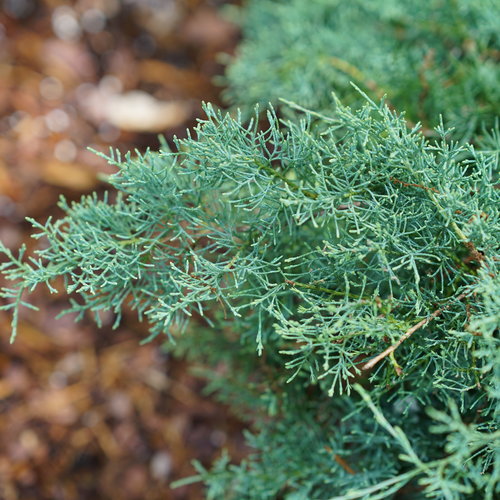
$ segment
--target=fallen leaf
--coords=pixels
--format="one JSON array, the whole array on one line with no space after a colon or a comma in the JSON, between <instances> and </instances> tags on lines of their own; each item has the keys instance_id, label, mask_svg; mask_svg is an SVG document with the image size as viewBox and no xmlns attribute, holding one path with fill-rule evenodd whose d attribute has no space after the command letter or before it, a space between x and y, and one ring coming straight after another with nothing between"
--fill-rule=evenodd
<instances>
[{"instance_id":1,"label":"fallen leaf","mask_svg":"<svg viewBox=\"0 0 500 500\"><path fill-rule=\"evenodd\" d=\"M110 97L106 105L105 111L106 119L113 125L122 130L140 132L158 132L181 125L186 121L191 114L191 105L189 101L160 101L144 91L135 90L124 94L117 94Z\"/></svg>"},{"instance_id":2,"label":"fallen leaf","mask_svg":"<svg viewBox=\"0 0 500 500\"><path fill-rule=\"evenodd\" d=\"M43 164L41 177L46 182L52 185L71 189L79 191L86 191L95 187L98 183L96 175L94 172L87 170L85 166L75 163L70 163L53 160L49 160Z\"/></svg>"}]
</instances>

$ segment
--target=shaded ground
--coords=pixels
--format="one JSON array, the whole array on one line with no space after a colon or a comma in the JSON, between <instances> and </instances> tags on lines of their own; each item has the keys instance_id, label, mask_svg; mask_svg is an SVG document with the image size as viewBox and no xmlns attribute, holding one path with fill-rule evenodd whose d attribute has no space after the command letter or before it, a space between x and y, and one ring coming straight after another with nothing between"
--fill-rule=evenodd
<instances>
[{"instance_id":1,"label":"shaded ground","mask_svg":"<svg viewBox=\"0 0 500 500\"><path fill-rule=\"evenodd\" d=\"M92 190L104 190L97 175L113 171L86 147L107 151L110 145L123 151L157 145L156 132L181 135L200 113L200 99L217 101L218 89L211 84L213 76L221 72L215 54L232 51L237 39L237 30L217 13L222 2L195 0L81 0L73 2L54 0L4 0L0 18L0 239L13 250L23 243L34 247L25 215L42 220L59 212L56 205L60 193L73 200ZM170 481L194 473L189 460L196 458L208 463L226 446L234 457L245 454L240 425L225 409L201 395L203 382L192 377L186 364L162 352L161 341L138 347L146 329L130 316L117 331L110 331L111 316L100 330L87 320L75 325L71 316L54 320L66 304L62 298L42 292L35 297L40 313L24 313L17 341L9 345L10 319L6 313L0 313L0 500L61 499L202 499L201 489L196 485L172 491L167 487Z\"/></svg>"}]
</instances>

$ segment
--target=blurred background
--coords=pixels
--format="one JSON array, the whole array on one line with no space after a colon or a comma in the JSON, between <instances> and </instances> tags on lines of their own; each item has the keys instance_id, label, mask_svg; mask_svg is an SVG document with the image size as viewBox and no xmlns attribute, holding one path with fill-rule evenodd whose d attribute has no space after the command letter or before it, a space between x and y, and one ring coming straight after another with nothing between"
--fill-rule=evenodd
<instances>
[{"instance_id":1,"label":"blurred background","mask_svg":"<svg viewBox=\"0 0 500 500\"><path fill-rule=\"evenodd\" d=\"M219 54L232 54L239 37L237 28L224 17L224 10L239 2L199 0L0 0L0 239L13 250L25 243L32 250L35 244L26 216L43 221L48 217L62 215L56 205L60 194L73 201L83 194L106 189L101 176L114 170L87 148L108 152L110 146L123 152L158 147L158 134L182 136L201 114L200 100L219 102L220 88L213 85L214 77L223 73ZM66 299L42 290L33 298L40 310L37 314L24 309L17 340L9 345L10 317L0 312L0 500L143 499L203 499L199 484L170 490L169 482L195 473L189 462L195 458L208 465L226 447L235 458L245 456L241 424L220 406L203 395L203 381L194 377L185 361L172 359L162 347L162 340L139 346L148 329L129 314L119 329L112 331L109 322L99 329L88 320L75 324L71 315L54 319L67 305Z\"/></svg>"}]
</instances>

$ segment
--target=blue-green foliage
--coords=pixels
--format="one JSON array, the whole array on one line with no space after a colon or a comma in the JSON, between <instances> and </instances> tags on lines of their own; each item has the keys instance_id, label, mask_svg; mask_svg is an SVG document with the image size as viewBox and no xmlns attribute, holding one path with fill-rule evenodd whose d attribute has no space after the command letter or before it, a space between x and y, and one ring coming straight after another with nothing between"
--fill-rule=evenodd
<instances>
[{"instance_id":1,"label":"blue-green foliage","mask_svg":"<svg viewBox=\"0 0 500 500\"><path fill-rule=\"evenodd\" d=\"M220 113L209 106L193 137L176 141L175 152L165 147L158 153L106 157L119 171L109 179L116 194L86 196L78 203L59 203L65 217L42 224L33 221L41 247L33 257L0 247L7 258L0 271L15 284L1 292L5 309L13 311L13 338L16 333L19 308L30 307L28 292L45 283L53 293L63 286L72 299L68 310L99 319L101 311L113 311L118 326L123 309L133 309L150 325L152 337L167 334L175 352L223 369L205 371L208 387L254 427L246 437L255 452L237 466L225 454L210 470L196 463L198 475L185 481L204 480L208 499L412 499L494 499L500 495L500 276L500 198L499 181L500 131L488 132L499 113L500 4L493 0L372 1L368 0L252 0L248 6L239 56L229 68L227 98L244 109L243 117ZM315 109L314 113L290 103L279 110L290 121L280 121L272 109L245 120L256 102L263 108L283 97ZM331 98L331 91L358 109L353 110ZM352 80L374 98L374 102L353 87ZM389 108L377 99L387 92ZM471 136L476 148L462 141ZM390 110L406 111L405 118Z\"/></svg>"},{"instance_id":2,"label":"blue-green foliage","mask_svg":"<svg viewBox=\"0 0 500 500\"><path fill-rule=\"evenodd\" d=\"M150 323L152 336L164 333L179 341L178 350L215 362L226 361L232 371L229 377L212 376L211 387L232 403L251 409L258 433L249 440L259 453L236 467L223 459L210 473L199 465L200 477L208 484L208 497L233 499L390 498L405 486L411 498L493 498L500 490L498 404L500 389L499 303L500 193L495 184L498 173L498 135L491 133L480 151L448 141L442 125L436 129L437 140L431 142L383 104L368 101L357 112L336 102L335 111L326 117L291 104L294 120L281 123L271 109L267 114L268 128L205 107L208 119L200 121L193 137L176 141L177 149L122 158L114 153L107 159L119 169L109 182L120 194L100 200L94 195L69 205L62 199L63 219L35 225L43 245L35 257L22 260L3 247L9 259L1 269L17 285L1 292L15 312L12 329L16 330L17 308L25 304L24 292L52 282L61 275L72 300L71 311L94 314L98 322L100 310L112 310L119 322L122 309L129 306ZM184 337L179 336L193 315L207 326L190 328ZM369 369L367 363L392 345L398 347Z\"/></svg>"},{"instance_id":3,"label":"blue-green foliage","mask_svg":"<svg viewBox=\"0 0 500 500\"><path fill-rule=\"evenodd\" d=\"M447 125L456 127L455 137L469 136L484 121L489 127L500 113L500 29L500 2L493 0L429 0L422 2L410 0L352 0L347 2L336 0L250 0L244 12L243 31L244 37L236 58L229 66L227 74L229 85L226 96L235 106L275 103L282 97L316 110L327 110L331 105L330 95L334 91L345 104L360 104L359 96L349 84L353 81L372 96L388 95L391 104L398 110L405 111L408 121L422 122L425 129L439 124L439 116L443 115Z\"/></svg>"}]
</instances>

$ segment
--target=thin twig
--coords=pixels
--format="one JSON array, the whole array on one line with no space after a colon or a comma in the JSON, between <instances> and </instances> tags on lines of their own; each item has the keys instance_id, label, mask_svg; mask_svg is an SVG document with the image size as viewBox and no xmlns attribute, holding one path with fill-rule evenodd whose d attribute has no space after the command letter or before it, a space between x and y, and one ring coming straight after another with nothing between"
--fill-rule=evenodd
<instances>
[{"instance_id":1,"label":"thin twig","mask_svg":"<svg viewBox=\"0 0 500 500\"><path fill-rule=\"evenodd\" d=\"M336 462L348 473L352 475L356 474L356 472L340 455L336 454L334 454L332 448L328 446L323 447L328 453L332 454Z\"/></svg>"},{"instance_id":2,"label":"thin twig","mask_svg":"<svg viewBox=\"0 0 500 500\"><path fill-rule=\"evenodd\" d=\"M420 184L410 183L405 182L393 177L389 177L392 182L400 184L406 187L415 187L420 188L425 190L429 190L434 192L440 194L438 190L436 188L432 187L428 187Z\"/></svg>"},{"instance_id":3,"label":"thin twig","mask_svg":"<svg viewBox=\"0 0 500 500\"><path fill-rule=\"evenodd\" d=\"M346 295L350 298L357 300L359 299L364 300L363 298L357 295L336 290L334 290L312 284L306 284L286 279L285 278L285 283L291 286L313 290L314 291L327 293L336 296L345 297Z\"/></svg>"},{"instance_id":4,"label":"thin twig","mask_svg":"<svg viewBox=\"0 0 500 500\"><path fill-rule=\"evenodd\" d=\"M435 311L429 316L410 328L399 338L397 342L393 344L381 353L373 358L362 367L363 370L368 370L372 368L381 361L381 360L390 355L407 339L414 333L421 328L440 315L447 309L451 306L451 302L445 306ZM468 293L463 293L457 297L457 300L460 301L468 295Z\"/></svg>"},{"instance_id":5,"label":"thin twig","mask_svg":"<svg viewBox=\"0 0 500 500\"><path fill-rule=\"evenodd\" d=\"M274 177L284 182L293 191L299 191L305 196L311 199L315 200L318 198L318 194L306 189L303 189L295 183L289 179L288 179L283 175L275 170L270 166L262 163L257 160L253 160L257 167L265 171Z\"/></svg>"},{"instance_id":6,"label":"thin twig","mask_svg":"<svg viewBox=\"0 0 500 500\"><path fill-rule=\"evenodd\" d=\"M335 68L343 72L355 80L365 85L369 89L373 91L376 95L379 100L386 94L374 81L369 79L362 71L355 66L348 62L344 60L337 57L330 57L329 60L330 64Z\"/></svg>"},{"instance_id":7,"label":"thin twig","mask_svg":"<svg viewBox=\"0 0 500 500\"><path fill-rule=\"evenodd\" d=\"M481 265L485 264L485 256L481 252L477 250L473 242L468 239L464 233L456 223L455 221L451 220L449 223L452 229L459 238L461 242L469 251L472 257ZM448 219L445 211L435 196L432 190L427 190L428 196L438 209L443 218Z\"/></svg>"},{"instance_id":8,"label":"thin twig","mask_svg":"<svg viewBox=\"0 0 500 500\"><path fill-rule=\"evenodd\" d=\"M356 474L355 470L340 456L336 453L334 456L335 461L349 474L353 475Z\"/></svg>"}]
</instances>

